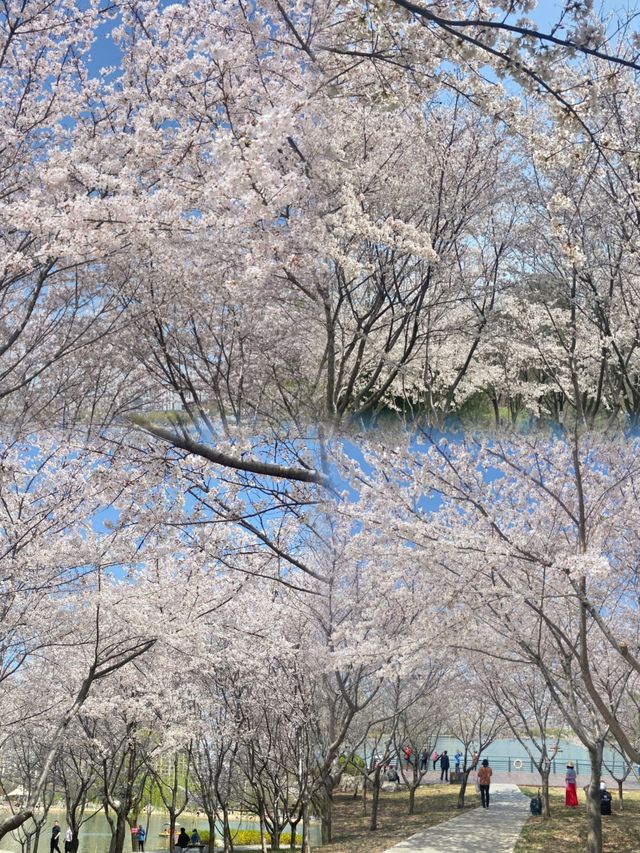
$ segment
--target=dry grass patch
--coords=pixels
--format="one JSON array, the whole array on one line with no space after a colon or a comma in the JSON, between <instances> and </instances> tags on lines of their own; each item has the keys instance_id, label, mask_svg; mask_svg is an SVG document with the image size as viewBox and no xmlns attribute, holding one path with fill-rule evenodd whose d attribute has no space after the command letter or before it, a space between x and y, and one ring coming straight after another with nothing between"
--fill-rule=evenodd
<instances>
[{"instance_id":1,"label":"dry grass patch","mask_svg":"<svg viewBox=\"0 0 640 853\"><path fill-rule=\"evenodd\" d=\"M381 792L377 832L370 832L369 827L371 802L369 797L367 804L367 815L363 814L362 801L359 797L356 801L350 794L336 794L334 799L333 842L322 847L322 853L380 853L420 830L462 814L456 807L459 785L423 785L417 792L414 815L408 816L408 793L401 791L396 794ZM468 790L468 805L475 807L478 799L473 790Z\"/></svg>"},{"instance_id":2,"label":"dry grass patch","mask_svg":"<svg viewBox=\"0 0 640 853\"><path fill-rule=\"evenodd\" d=\"M541 817L531 817L526 823L514 853L573 853L586 849L587 821L584 805L585 800L584 793L580 788L578 794L581 804L579 809L569 809L564 806L564 789L554 788L550 790L551 808L551 818L545 822ZM621 814L617 809L617 793L613 790L612 816L603 816L603 836L605 853L638 853L640 849L640 791L624 792L624 809ZM521 787L522 792L528 796L534 796L537 792L536 788Z\"/></svg>"}]
</instances>

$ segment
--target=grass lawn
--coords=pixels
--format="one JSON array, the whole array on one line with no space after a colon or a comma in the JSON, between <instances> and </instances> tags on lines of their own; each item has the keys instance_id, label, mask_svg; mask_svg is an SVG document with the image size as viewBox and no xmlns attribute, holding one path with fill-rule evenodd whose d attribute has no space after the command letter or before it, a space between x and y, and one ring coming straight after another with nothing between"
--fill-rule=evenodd
<instances>
[{"instance_id":1,"label":"grass lawn","mask_svg":"<svg viewBox=\"0 0 640 853\"><path fill-rule=\"evenodd\" d=\"M584 793L580 788L577 793L582 807L575 809L564 808L564 788L551 788L550 793L551 818L545 822L541 817L531 817L526 823L514 853L575 853L585 849L587 830L587 822L584 804ZM638 853L640 849L640 791L624 792L624 811L620 814L617 803L617 790L611 789L613 799L611 816L603 816L603 836L605 853ZM531 797L536 795L537 788L521 787L522 793Z\"/></svg>"},{"instance_id":2,"label":"grass lawn","mask_svg":"<svg viewBox=\"0 0 640 853\"><path fill-rule=\"evenodd\" d=\"M456 807L459 785L425 785L417 790L414 815L408 816L408 793L401 791L397 793L381 792L378 819L378 830L372 833L369 829L371 804L370 793L367 800L367 814L363 815L362 798L354 800L351 794L334 794L333 842L321 848L322 853L382 853L389 847L425 828L461 814ZM478 805L478 798L472 786L468 791L468 805L474 807Z\"/></svg>"}]
</instances>

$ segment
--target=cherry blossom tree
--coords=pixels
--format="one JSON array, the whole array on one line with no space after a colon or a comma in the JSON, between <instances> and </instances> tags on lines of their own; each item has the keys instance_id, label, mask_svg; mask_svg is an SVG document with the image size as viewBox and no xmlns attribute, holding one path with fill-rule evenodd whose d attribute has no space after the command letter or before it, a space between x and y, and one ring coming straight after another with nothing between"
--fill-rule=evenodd
<instances>
[{"instance_id":1,"label":"cherry blossom tree","mask_svg":"<svg viewBox=\"0 0 640 853\"><path fill-rule=\"evenodd\" d=\"M632 649L636 647L637 624L631 603L636 583L634 521L637 511L634 483L636 476L632 442L577 435L571 440L538 436L452 443L428 439L426 447L377 455L377 466L390 465L384 474L360 477L362 501L357 511L371 513L369 524L378 524L418 550L422 560L438 569L442 588L447 590L446 606L463 633L457 642L485 655L501 654L515 662L537 667L563 716L589 752L592 770L588 801L590 823L589 850L601 850L602 839L598 802L603 742L609 729L632 751L631 732L624 732L616 713L637 676ZM468 625L465 608L474 606L480 596L483 603L483 623ZM424 500L440 502L432 512L425 511Z\"/></svg>"},{"instance_id":2,"label":"cherry blossom tree","mask_svg":"<svg viewBox=\"0 0 640 853\"><path fill-rule=\"evenodd\" d=\"M506 661L497 659L495 663L483 660L479 667L482 681L503 716L512 735L524 748L541 777L542 817L550 818L549 781L553 761L559 752L559 741L563 734L564 722L551 692L538 671L530 667L521 667L514 669L505 669Z\"/></svg>"},{"instance_id":3,"label":"cherry blossom tree","mask_svg":"<svg viewBox=\"0 0 640 853\"><path fill-rule=\"evenodd\" d=\"M53 691L57 689L56 671L62 654L73 648L77 665L69 674L60 698L37 713L48 718L52 728L38 780L34 782L23 808L0 823L0 837L24 823L32 814L47 785L50 772L68 728L89 695L91 688L152 647L156 637L136 630L122 632L123 619L119 608L130 592L109 573L114 563L129 560L136 550L121 529L97 531L98 515L114 503L114 482L105 477L102 466L89 463L86 455L52 441L37 448L17 444L3 447L1 475L3 543L3 602L1 615L3 703L3 734L35 716L32 705L21 689L24 682L36 677L36 668L47 667Z\"/></svg>"}]
</instances>

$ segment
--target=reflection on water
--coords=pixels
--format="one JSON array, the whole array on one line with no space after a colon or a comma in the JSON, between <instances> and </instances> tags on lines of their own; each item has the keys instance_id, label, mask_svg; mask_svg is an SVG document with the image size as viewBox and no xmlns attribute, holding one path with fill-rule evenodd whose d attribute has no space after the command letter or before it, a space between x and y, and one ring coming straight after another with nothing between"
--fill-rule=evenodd
<instances>
[{"instance_id":1,"label":"reflection on water","mask_svg":"<svg viewBox=\"0 0 640 853\"><path fill-rule=\"evenodd\" d=\"M111 835L110 828L102 810L89 819L82 827L79 834L79 853L107 853ZM147 840L145 844L145 853L152 853L169 850L169 837L160 834L168 828L168 816L163 813L155 813L150 816ZM64 834L67 829L64 810L51 810L47 822L42 830L38 853L49 853L51 831L54 820L59 820L61 827L59 846L64 852ZM209 828L206 817L188 813L177 819L177 828L184 826L189 835L195 827L200 832ZM15 832L4 837L0 842L0 853L21 853L22 849L19 840L19 833ZM244 819L240 821L231 821L231 829L259 829L258 820ZM318 843L320 838L319 826L311 824L311 843ZM129 853L132 849L129 835L124 847L124 853ZM147 815L141 812L139 822L146 826ZM0 809L0 820L6 816L6 810ZM32 828L33 824L29 821L26 826Z\"/></svg>"}]
</instances>

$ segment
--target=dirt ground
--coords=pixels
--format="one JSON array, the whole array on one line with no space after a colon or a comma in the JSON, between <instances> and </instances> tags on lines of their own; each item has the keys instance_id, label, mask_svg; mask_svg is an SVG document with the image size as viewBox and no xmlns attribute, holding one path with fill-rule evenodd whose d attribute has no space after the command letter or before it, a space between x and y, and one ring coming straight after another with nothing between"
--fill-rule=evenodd
<instances>
[{"instance_id":1,"label":"dirt ground","mask_svg":"<svg viewBox=\"0 0 640 853\"><path fill-rule=\"evenodd\" d=\"M579 790L580 808L572 809L564 807L564 789L555 788L550 790L551 804L551 818L545 822L541 817L530 818L526 823L519 841L515 849L515 853L576 853L586 848L587 823L584 805L584 793ZM611 816L603 816L603 848L606 853L638 853L640 849L640 791L630 791L625 793L623 803L623 812L618 811L617 791L612 790L613 799ZM523 792L532 797L537 791L533 788L522 788Z\"/></svg>"}]
</instances>

